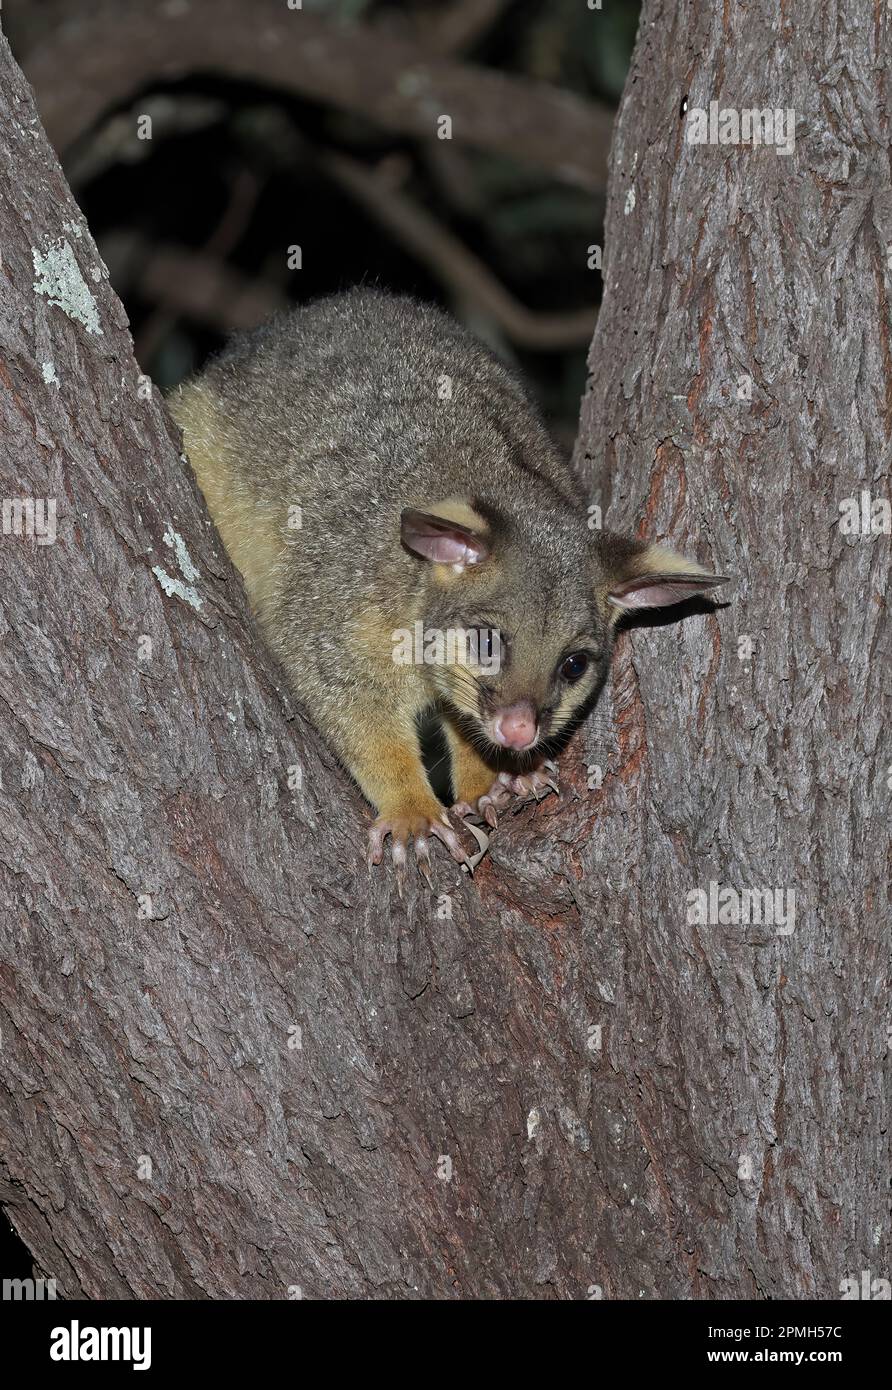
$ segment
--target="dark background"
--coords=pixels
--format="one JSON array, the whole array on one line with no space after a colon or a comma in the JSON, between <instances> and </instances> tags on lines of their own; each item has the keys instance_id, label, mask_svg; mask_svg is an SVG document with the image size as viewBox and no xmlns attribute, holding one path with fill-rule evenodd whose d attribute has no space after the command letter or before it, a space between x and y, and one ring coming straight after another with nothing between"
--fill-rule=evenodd
<instances>
[{"instance_id":1,"label":"dark background","mask_svg":"<svg viewBox=\"0 0 892 1390\"><path fill-rule=\"evenodd\" d=\"M601 276L587 266L587 246L602 243L603 195L572 186L518 161L450 141L417 141L376 128L371 121L276 91L203 74L172 84L157 83L62 155L65 170L131 320L138 360L163 389L177 382L223 342L228 330L265 314L267 303L300 302L364 281L444 303L527 375L560 437L570 444L576 427L587 343L584 331L563 348L519 344L451 284L448 266L435 274L378 224L331 174L331 155L344 155L391 178L402 195L448 229L521 306L543 313L577 312L600 302ZM621 94L637 26L639 0L604 0L596 13L580 0L470 0L488 17L450 59L538 81L614 107ZM420 36L451 7L440 0L304 0L305 11L387 28L402 36ZM202 313L188 306L190 271L175 275L157 262L158 248L187 248L232 273L232 281ZM33 0L3 9L4 28L22 65L49 27L64 20L65 6ZM152 139L136 139L137 118L152 116ZM288 269L286 247L302 247L302 270ZM235 287L248 291L248 303L232 307Z\"/></svg>"}]
</instances>

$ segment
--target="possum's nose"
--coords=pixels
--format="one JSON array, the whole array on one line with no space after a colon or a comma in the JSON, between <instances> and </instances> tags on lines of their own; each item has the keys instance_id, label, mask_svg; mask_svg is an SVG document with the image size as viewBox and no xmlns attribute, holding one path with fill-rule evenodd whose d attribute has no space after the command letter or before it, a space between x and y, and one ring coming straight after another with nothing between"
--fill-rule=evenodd
<instances>
[{"instance_id":1,"label":"possum's nose","mask_svg":"<svg viewBox=\"0 0 892 1390\"><path fill-rule=\"evenodd\" d=\"M492 725L493 736L496 742L505 747L517 750L523 750L535 743L538 733L537 712L529 701L523 701L496 712Z\"/></svg>"}]
</instances>

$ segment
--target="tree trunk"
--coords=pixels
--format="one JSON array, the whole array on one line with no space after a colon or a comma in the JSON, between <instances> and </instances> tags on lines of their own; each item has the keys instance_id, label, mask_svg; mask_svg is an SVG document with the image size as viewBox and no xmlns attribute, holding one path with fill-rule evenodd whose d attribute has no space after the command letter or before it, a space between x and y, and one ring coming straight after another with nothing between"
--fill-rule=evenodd
<instances>
[{"instance_id":1,"label":"tree trunk","mask_svg":"<svg viewBox=\"0 0 892 1390\"><path fill-rule=\"evenodd\" d=\"M680 97L750 101L748 74L794 95L813 131L827 132L831 109L808 80L807 52L823 29L827 72L834 46L824 11L781 37L735 28L703 0L669 20L650 6L619 121L609 214L607 286L580 436L611 524L641 522L737 576L730 607L665 629L639 628L620 642L613 691L561 761L565 791L503 824L471 883L442 855L436 897L414 882L402 904L388 872L365 870L363 803L301 715L293 716L178 449L164 408L137 374L123 313L35 117L30 95L3 42L0 60L3 293L0 310L4 498L56 499L56 541L38 545L20 507L3 537L0 872L10 902L0 959L0 1199L41 1269L65 1296L449 1298L835 1296L846 1273L887 1268L881 931L889 798L880 704L889 539L840 536L837 501L877 484L890 430L884 248L872 229L882 204L833 194L850 142L863 161L875 125L853 103L877 99L875 83L847 83L832 115L833 142L803 139L794 156L681 145ZM690 891L710 886L795 890L795 929L691 922ZM872 37L862 25L849 46L867 73ZM753 400L735 400L738 376L751 373Z\"/></svg>"},{"instance_id":2,"label":"tree trunk","mask_svg":"<svg viewBox=\"0 0 892 1390\"><path fill-rule=\"evenodd\" d=\"M608 1061L621 1079L641 1142L640 1173L624 1174L630 1195L652 1185L654 1230L641 1221L642 1290L684 1297L839 1297L841 1281L864 1270L889 1278L889 826L892 774L889 728L889 532L851 534L852 498L888 499L892 388L889 309L892 220L889 156L888 9L819 3L720 7L702 0L671 6L648 0L617 124L611 158L604 301L594 341L577 453L610 524L664 537L736 579L724 610L665 631L638 630L618 655L612 694L620 758L599 799L588 855L606 867L589 903L594 919L612 920ZM689 143L696 108L708 113L711 99L721 108L794 108L796 149ZM788 923L733 923L746 889L779 888ZM628 1266L620 1287L635 1293Z\"/></svg>"}]
</instances>

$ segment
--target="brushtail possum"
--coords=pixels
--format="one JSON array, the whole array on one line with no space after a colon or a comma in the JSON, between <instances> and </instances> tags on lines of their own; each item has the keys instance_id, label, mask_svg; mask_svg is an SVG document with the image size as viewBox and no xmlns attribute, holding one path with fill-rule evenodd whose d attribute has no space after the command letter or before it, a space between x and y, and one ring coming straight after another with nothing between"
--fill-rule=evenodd
<instances>
[{"instance_id":1,"label":"brushtail possum","mask_svg":"<svg viewBox=\"0 0 892 1390\"><path fill-rule=\"evenodd\" d=\"M461 839L426 775L419 748L419 720L434 710L441 720L450 755L453 813L481 815L491 826L509 802L556 789L549 751L596 695L606 674L617 618L626 610L674 604L725 581L673 552L589 527L585 493L568 464L560 457L524 388L511 372L444 312L413 300L363 288L324 299L241 335L170 400L189 458L227 551L242 575L257 617L298 698L378 812L369 833L369 860L379 864L388 834L398 877L404 877L410 848L429 882L431 837L439 838L458 861L468 861Z\"/></svg>"}]
</instances>

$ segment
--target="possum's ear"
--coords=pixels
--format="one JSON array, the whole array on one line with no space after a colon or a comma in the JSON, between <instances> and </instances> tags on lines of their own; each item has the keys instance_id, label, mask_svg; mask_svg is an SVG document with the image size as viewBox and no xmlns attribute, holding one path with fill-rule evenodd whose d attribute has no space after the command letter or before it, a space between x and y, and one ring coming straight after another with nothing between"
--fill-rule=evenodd
<instances>
[{"instance_id":1,"label":"possum's ear","mask_svg":"<svg viewBox=\"0 0 892 1390\"><path fill-rule=\"evenodd\" d=\"M599 596L611 620L616 621L625 611L671 606L728 582L728 578L713 574L674 551L658 545L644 544L606 531L598 534Z\"/></svg>"},{"instance_id":2,"label":"possum's ear","mask_svg":"<svg viewBox=\"0 0 892 1390\"><path fill-rule=\"evenodd\" d=\"M485 560L490 552L487 522L467 503L458 499L447 499L428 510L406 509L401 513L401 540L404 547L421 558L461 570Z\"/></svg>"}]
</instances>

